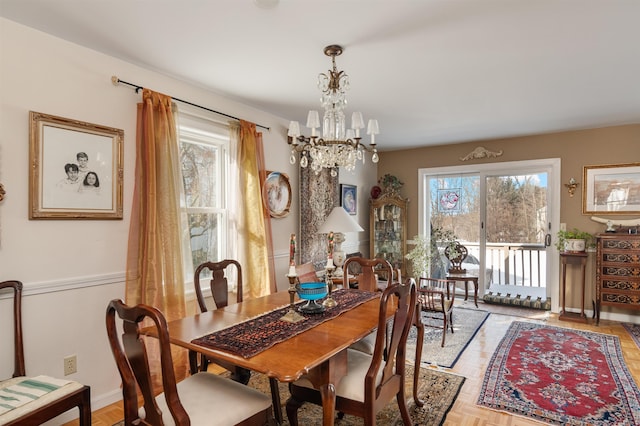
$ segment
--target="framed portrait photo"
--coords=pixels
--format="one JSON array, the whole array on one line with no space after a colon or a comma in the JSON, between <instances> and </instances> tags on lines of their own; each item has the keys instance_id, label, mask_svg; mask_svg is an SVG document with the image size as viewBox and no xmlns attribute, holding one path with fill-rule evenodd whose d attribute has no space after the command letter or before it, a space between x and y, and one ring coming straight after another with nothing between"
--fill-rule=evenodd
<instances>
[{"instance_id":1,"label":"framed portrait photo","mask_svg":"<svg viewBox=\"0 0 640 426\"><path fill-rule=\"evenodd\" d=\"M616 214L623 215L640 213L640 163L629 163L625 164L583 166L583 200L582 214Z\"/></svg>"},{"instance_id":2,"label":"framed portrait photo","mask_svg":"<svg viewBox=\"0 0 640 426\"><path fill-rule=\"evenodd\" d=\"M351 215L356 215L357 211L357 187L353 185L345 184L340 184L341 202L341 206Z\"/></svg>"},{"instance_id":3,"label":"framed portrait photo","mask_svg":"<svg viewBox=\"0 0 640 426\"><path fill-rule=\"evenodd\" d=\"M29 219L123 219L123 152L124 130L79 121L31 111L30 116L30 167L29 190L30 200Z\"/></svg>"},{"instance_id":4,"label":"framed portrait photo","mask_svg":"<svg viewBox=\"0 0 640 426\"><path fill-rule=\"evenodd\" d=\"M292 192L288 176L286 174L278 172L269 172L263 186L262 191L263 201L270 214L271 217L280 218L287 216L290 211Z\"/></svg>"}]
</instances>

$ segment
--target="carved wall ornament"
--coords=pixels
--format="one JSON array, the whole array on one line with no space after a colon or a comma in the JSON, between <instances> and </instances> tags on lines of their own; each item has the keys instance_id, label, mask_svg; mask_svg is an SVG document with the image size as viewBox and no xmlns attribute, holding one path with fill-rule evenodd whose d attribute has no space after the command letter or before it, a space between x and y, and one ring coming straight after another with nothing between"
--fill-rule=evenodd
<instances>
[{"instance_id":1,"label":"carved wall ornament","mask_svg":"<svg viewBox=\"0 0 640 426\"><path fill-rule=\"evenodd\" d=\"M483 147L478 147L464 157L460 157L460 161L467 161L473 159L495 158L496 157L502 156L503 153L502 149L496 152L490 151Z\"/></svg>"}]
</instances>

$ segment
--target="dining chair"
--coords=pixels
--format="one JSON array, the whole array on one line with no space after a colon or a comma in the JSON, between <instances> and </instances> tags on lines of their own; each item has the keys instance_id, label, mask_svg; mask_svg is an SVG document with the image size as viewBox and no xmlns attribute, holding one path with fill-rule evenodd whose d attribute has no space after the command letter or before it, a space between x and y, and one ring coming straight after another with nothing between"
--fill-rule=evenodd
<instances>
[{"instance_id":1,"label":"dining chair","mask_svg":"<svg viewBox=\"0 0 640 426\"><path fill-rule=\"evenodd\" d=\"M0 292L11 288L13 295L14 368L12 378L0 381L0 424L5 426L14 425L38 425L50 420L69 410L77 407L79 411L79 426L91 426L91 416L90 387L77 382L44 376L26 376L22 327L22 296L23 284L19 281L12 280L0 282ZM12 399L17 393L24 392L25 386L31 389L29 398ZM10 333L3 333L7 337Z\"/></svg>"},{"instance_id":2,"label":"dining chair","mask_svg":"<svg viewBox=\"0 0 640 426\"><path fill-rule=\"evenodd\" d=\"M158 309L144 304L129 307L117 298L109 302L106 312L106 326L109 343L122 381L124 420L125 426L140 425L160 426L207 425L225 425L261 426L274 424L271 408L271 399L259 391L219 375L202 372L189 376L180 382L176 382L169 335L166 319ZM149 358L145 343L145 338L141 337L140 330L142 321L154 328L158 338L160 351L159 368L162 380L162 392L155 396L151 376L153 360ZM122 335L119 336L117 320L122 320Z\"/></svg>"},{"instance_id":3,"label":"dining chair","mask_svg":"<svg viewBox=\"0 0 640 426\"><path fill-rule=\"evenodd\" d=\"M239 303L243 301L242 267L238 261L231 259L227 259L219 262L204 262L197 267L194 273L194 284L197 300L201 314L209 310L203 294L201 282L201 275L207 271L211 273L211 277L209 281L209 288L216 308L222 308L228 306L229 300L229 278L235 268L236 280L236 302ZM190 373L194 374L198 371L207 371L209 364L212 360L194 351L189 350L189 355ZM250 371L231 365L212 361L231 372L231 378L243 384L247 384L250 378Z\"/></svg>"},{"instance_id":4,"label":"dining chair","mask_svg":"<svg viewBox=\"0 0 640 426\"><path fill-rule=\"evenodd\" d=\"M346 372L336 387L336 401L335 408L337 412L363 417L365 426L375 425L375 415L395 396L400 410L404 425L412 425L405 398L405 370L407 337L412 324L416 305L416 290L415 281L409 280L404 284L396 283L386 288L381 294L375 349L372 355L347 348L348 367ZM298 426L297 411L306 402L321 405L321 396L306 376L304 376L290 385L290 396L286 404L287 417L292 426ZM386 321L392 313L392 320Z\"/></svg>"},{"instance_id":5,"label":"dining chair","mask_svg":"<svg viewBox=\"0 0 640 426\"><path fill-rule=\"evenodd\" d=\"M360 273L355 277L358 285L358 289L372 291L377 291L382 290L392 283L393 279L393 269L391 265L387 260L379 258L368 259L361 257L351 257L346 260L343 268L344 272L343 278L344 282L348 282L348 271L353 268L352 264L357 264L360 268ZM381 279L378 277L384 277Z\"/></svg>"},{"instance_id":6,"label":"dining chair","mask_svg":"<svg viewBox=\"0 0 640 426\"><path fill-rule=\"evenodd\" d=\"M242 269L238 261L231 259L227 259L219 262L206 262L199 265L194 272L194 284L197 300L201 313L207 312L209 309L207 305L202 291L201 278L202 273L208 271L212 274L209 282L209 288L216 308L222 308L228 306L229 298L229 279L232 272L231 269L234 268L236 275L236 302L240 304L243 300ZM217 364L231 372L231 379L247 385L250 378L250 371L233 365L229 365L210 359L205 356L190 350L189 355L190 373L194 374L198 371L207 371L208 365L212 362Z\"/></svg>"},{"instance_id":7,"label":"dining chair","mask_svg":"<svg viewBox=\"0 0 640 426\"><path fill-rule=\"evenodd\" d=\"M197 267L194 273L194 285L199 306L201 312L207 312L208 308L203 293L200 279L203 272L210 271L211 275L209 286L216 308L222 308L228 306L229 300L229 279L235 268L236 280L236 303L243 302L243 286L242 267L238 261L231 259L227 259L217 262L204 262ZM247 369L207 357L194 351L190 350L188 354L191 374L195 374L199 371L207 371L209 363L214 363L229 371L232 379L246 385L250 380L251 372ZM277 379L269 378L272 396L274 413L277 421L281 423L282 415L280 396Z\"/></svg>"},{"instance_id":8,"label":"dining chair","mask_svg":"<svg viewBox=\"0 0 640 426\"><path fill-rule=\"evenodd\" d=\"M448 326L453 334L454 330L452 313L453 314L455 295L455 280L420 277L418 288L418 300L421 312L426 312L428 318L442 321L442 326L437 325L425 324L427 326L443 329L441 347L444 347L447 330Z\"/></svg>"},{"instance_id":9,"label":"dining chair","mask_svg":"<svg viewBox=\"0 0 640 426\"><path fill-rule=\"evenodd\" d=\"M316 271L313 265L310 261L309 263L300 264L295 266L296 274L300 283L315 282L319 281Z\"/></svg>"},{"instance_id":10,"label":"dining chair","mask_svg":"<svg viewBox=\"0 0 640 426\"><path fill-rule=\"evenodd\" d=\"M359 269L360 273L356 275L357 289L372 291L380 291L393 283L393 269L388 261L380 258L368 259L360 257L352 257L345 260L343 280L347 279L347 271L356 264ZM377 333L373 332L351 345L350 348L361 351L370 355L373 353L375 344L376 334ZM378 273L382 271L382 275L388 277L380 281Z\"/></svg>"}]
</instances>

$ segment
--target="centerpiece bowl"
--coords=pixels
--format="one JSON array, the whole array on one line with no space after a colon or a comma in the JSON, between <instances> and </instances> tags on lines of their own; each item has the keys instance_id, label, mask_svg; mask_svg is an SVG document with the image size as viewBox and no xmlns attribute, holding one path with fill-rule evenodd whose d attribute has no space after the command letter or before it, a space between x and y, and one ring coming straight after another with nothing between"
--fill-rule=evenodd
<instances>
[{"instance_id":1,"label":"centerpiece bowl","mask_svg":"<svg viewBox=\"0 0 640 426\"><path fill-rule=\"evenodd\" d=\"M319 313L324 311L325 307L321 304L317 303L317 301L326 297L328 293L328 288L326 283L322 282L309 282L305 283L299 283L296 287L299 298L307 301L307 303L299 308L300 311L306 313Z\"/></svg>"}]
</instances>

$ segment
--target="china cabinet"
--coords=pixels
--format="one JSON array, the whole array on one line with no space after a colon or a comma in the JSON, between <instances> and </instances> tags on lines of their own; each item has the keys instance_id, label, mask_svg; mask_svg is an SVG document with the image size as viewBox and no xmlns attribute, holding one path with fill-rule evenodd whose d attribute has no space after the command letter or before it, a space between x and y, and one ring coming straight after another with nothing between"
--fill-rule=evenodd
<instances>
[{"instance_id":1,"label":"china cabinet","mask_svg":"<svg viewBox=\"0 0 640 426\"><path fill-rule=\"evenodd\" d=\"M601 306L609 306L628 309L640 309L640 235L635 234L611 233L597 234L596 281L596 319L599 324Z\"/></svg>"},{"instance_id":2,"label":"china cabinet","mask_svg":"<svg viewBox=\"0 0 640 426\"><path fill-rule=\"evenodd\" d=\"M406 222L407 206L408 200L403 198L397 193L384 193L377 198L370 200L370 255L373 257L386 259L392 266L395 270L400 269L403 274L405 274L406 236Z\"/></svg>"}]
</instances>

